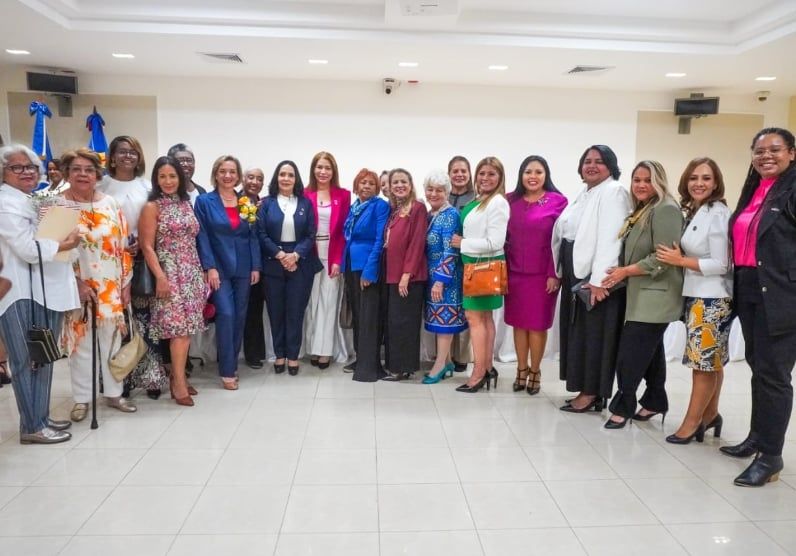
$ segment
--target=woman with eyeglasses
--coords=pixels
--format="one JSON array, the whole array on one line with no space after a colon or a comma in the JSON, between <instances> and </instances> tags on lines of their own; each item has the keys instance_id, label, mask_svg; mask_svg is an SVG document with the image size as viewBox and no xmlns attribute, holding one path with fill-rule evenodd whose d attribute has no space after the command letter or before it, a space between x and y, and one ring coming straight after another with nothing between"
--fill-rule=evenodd
<instances>
[{"instance_id":1,"label":"woman with eyeglasses","mask_svg":"<svg viewBox=\"0 0 796 556\"><path fill-rule=\"evenodd\" d=\"M91 301L95 305L96 331L99 361L105 361L119 349L125 331L124 310L129 303L132 277L131 258L127 249L128 231L126 219L120 205L114 198L99 191L96 187L97 181L103 175L99 155L85 148L63 154L62 159L71 187L63 196L81 211L78 227L81 240L77 250L77 261L74 266L81 300L85 302L82 318L71 318L66 328L69 350L69 365L75 404L71 413L72 420L78 422L86 418L92 391L92 328ZM123 385L114 379L107 364L100 364L103 392L107 405L125 413L131 413L137 410L135 405L122 397Z\"/></svg>"},{"instance_id":2,"label":"woman with eyeglasses","mask_svg":"<svg viewBox=\"0 0 796 556\"><path fill-rule=\"evenodd\" d=\"M264 305L264 282L262 278L258 283L251 285L249 296L246 319L243 336L243 348L245 361L250 368L261 369L266 358L266 349L263 317ZM258 207L262 201L261 194L264 184L264 171L260 168L249 168L244 172L242 193L247 196L253 206Z\"/></svg>"},{"instance_id":3,"label":"woman with eyeglasses","mask_svg":"<svg viewBox=\"0 0 796 556\"><path fill-rule=\"evenodd\" d=\"M128 250L134 258L143 260L143 254L139 252L138 237L138 221L151 191L151 183L144 175L146 165L143 150L137 139L127 135L115 137L110 143L106 167L108 173L97 186L97 190L112 197L119 203L128 225ZM160 343L153 340L150 333L151 309L151 297L135 296L131 302L133 317L147 345L147 351L136 367L125 381L124 395L128 397L130 389L140 387L145 389L149 398L158 400L162 388L167 385L168 377L161 355Z\"/></svg>"},{"instance_id":4,"label":"woman with eyeglasses","mask_svg":"<svg viewBox=\"0 0 796 556\"><path fill-rule=\"evenodd\" d=\"M70 421L55 421L50 418L50 398L53 364L33 366L25 339L32 325L45 326L46 320L56 336L61 332L64 313L80 307L74 273L70 263L55 260L55 254L73 249L80 241L76 229L62 241L44 239L38 240L43 263L39 265L39 254L35 238L38 225L38 214L29 194L38 185L41 168L38 157L29 148L17 144L0 148L0 168L2 172L2 184L0 188L0 255L2 262L0 277L9 289L0 298L0 337L5 345L13 378L12 384L20 419L20 442L24 444L35 443L49 444L68 441L72 435L64 430L71 425ZM46 313L40 283L43 275L47 306Z\"/></svg>"},{"instance_id":5,"label":"woman with eyeglasses","mask_svg":"<svg viewBox=\"0 0 796 556\"><path fill-rule=\"evenodd\" d=\"M752 370L752 414L749 434L741 444L720 448L726 455L744 458L757 454L756 458L734 481L736 485L758 487L777 479L783 467L782 451L793 405L792 372L796 359L796 262L793 255L796 242L796 144L792 131L781 128L765 128L757 133L753 140L751 165L736 208L730 220L734 268L734 299L745 341L746 359Z\"/></svg>"},{"instance_id":6,"label":"woman with eyeglasses","mask_svg":"<svg viewBox=\"0 0 796 556\"><path fill-rule=\"evenodd\" d=\"M194 153L185 143L178 143L169 148L167 155L175 159L186 178L186 190L189 196L192 207L199 195L207 192L206 189L193 181L196 166Z\"/></svg>"}]
</instances>

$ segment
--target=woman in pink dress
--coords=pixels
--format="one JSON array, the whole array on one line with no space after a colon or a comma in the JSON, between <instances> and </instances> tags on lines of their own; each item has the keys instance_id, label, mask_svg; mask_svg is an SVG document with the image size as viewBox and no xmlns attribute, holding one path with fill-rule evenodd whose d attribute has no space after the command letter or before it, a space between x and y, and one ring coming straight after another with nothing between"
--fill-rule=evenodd
<instances>
[{"instance_id":1,"label":"woman in pink dress","mask_svg":"<svg viewBox=\"0 0 796 556\"><path fill-rule=\"evenodd\" d=\"M514 340L517 359L517 373L513 388L515 392L525 389L531 396L540 392L541 376L540 365L546 343L548 329L552 326L556 302L560 285L555 273L551 245L552 230L557 219L567 204L567 199L557 190L551 179L548 163L541 156L531 155L520 164L516 189L507 196L510 206L510 215L507 232L506 253L508 272L508 292L505 298L504 321L514 328Z\"/></svg>"}]
</instances>

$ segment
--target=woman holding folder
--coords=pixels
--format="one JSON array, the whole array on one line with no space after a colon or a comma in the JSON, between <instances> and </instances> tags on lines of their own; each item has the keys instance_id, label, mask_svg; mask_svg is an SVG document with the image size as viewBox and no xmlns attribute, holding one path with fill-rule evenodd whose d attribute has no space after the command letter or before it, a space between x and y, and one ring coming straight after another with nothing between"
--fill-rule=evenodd
<instances>
[{"instance_id":1,"label":"woman holding folder","mask_svg":"<svg viewBox=\"0 0 796 556\"><path fill-rule=\"evenodd\" d=\"M62 327L64 312L80 307L74 274L69 263L55 260L55 254L75 248L80 240L75 229L62 240L46 239L36 240L38 215L29 195L38 183L41 169L38 157L29 149L21 145L10 145L0 149L0 168L2 172L2 184L0 190L0 254L3 263L0 279L9 283L9 289L0 300L0 336L7 349L15 396L20 417L20 444L36 443L49 444L68 441L72 435L64 430L72 424L68 421L53 421L49 416L52 375L52 364L33 366L25 339L28 331L35 324L43 327L47 321L56 338ZM46 309L42 293L47 295Z\"/></svg>"}]
</instances>

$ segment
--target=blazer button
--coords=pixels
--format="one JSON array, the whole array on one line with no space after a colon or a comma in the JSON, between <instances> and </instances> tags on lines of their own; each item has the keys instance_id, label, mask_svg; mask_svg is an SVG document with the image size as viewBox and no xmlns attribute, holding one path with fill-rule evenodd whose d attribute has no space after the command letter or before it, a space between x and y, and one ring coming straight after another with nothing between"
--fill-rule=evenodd
<instances>
[{"instance_id":1,"label":"blazer button","mask_svg":"<svg viewBox=\"0 0 796 556\"><path fill-rule=\"evenodd\" d=\"M762 261L757 261L757 266L761 267L762 265Z\"/></svg>"},{"instance_id":2,"label":"blazer button","mask_svg":"<svg viewBox=\"0 0 796 556\"><path fill-rule=\"evenodd\" d=\"M767 287L763 286L761 289L761 290L763 293L767 292Z\"/></svg>"}]
</instances>

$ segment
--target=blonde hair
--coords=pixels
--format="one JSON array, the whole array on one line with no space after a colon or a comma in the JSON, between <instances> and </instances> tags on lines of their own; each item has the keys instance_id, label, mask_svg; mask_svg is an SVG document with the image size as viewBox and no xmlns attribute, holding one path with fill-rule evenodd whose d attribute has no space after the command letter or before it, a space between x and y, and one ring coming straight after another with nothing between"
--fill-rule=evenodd
<instances>
[{"instance_id":1,"label":"blonde hair","mask_svg":"<svg viewBox=\"0 0 796 556\"><path fill-rule=\"evenodd\" d=\"M216 159L212 167L210 181L215 190L217 188L216 175L221 165L226 162L234 162L238 176L238 180L236 186L241 184L243 179L243 173L240 161L232 155L222 155Z\"/></svg>"},{"instance_id":2,"label":"blonde hair","mask_svg":"<svg viewBox=\"0 0 796 556\"><path fill-rule=\"evenodd\" d=\"M475 188L478 195L481 195L477 177L480 170L483 166L490 166L496 169L500 176L498 185L494 190L481 200L476 210L484 210L495 195L505 195L505 172L503 164L501 163L499 159L493 156L489 156L482 159L476 166L474 174Z\"/></svg>"},{"instance_id":3,"label":"blonde hair","mask_svg":"<svg viewBox=\"0 0 796 556\"><path fill-rule=\"evenodd\" d=\"M638 209L641 203L636 200L635 196L632 195L632 177L639 168L645 168L650 172L651 180L651 184L655 192L657 199L650 205L653 207L657 206L667 198L671 198L668 188L668 182L666 173L661 163L650 160L642 160L634 168L631 174L631 195L633 199L634 210Z\"/></svg>"}]
</instances>

